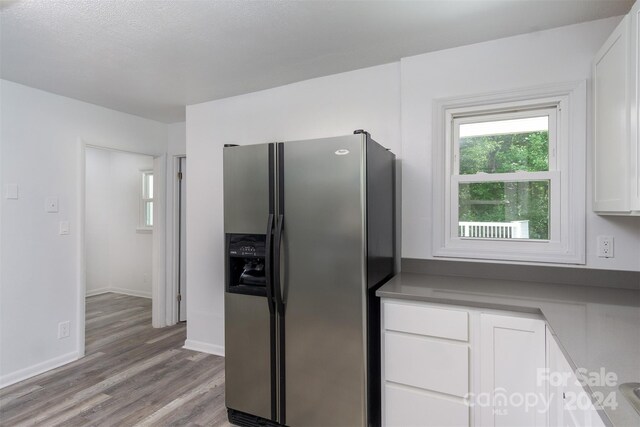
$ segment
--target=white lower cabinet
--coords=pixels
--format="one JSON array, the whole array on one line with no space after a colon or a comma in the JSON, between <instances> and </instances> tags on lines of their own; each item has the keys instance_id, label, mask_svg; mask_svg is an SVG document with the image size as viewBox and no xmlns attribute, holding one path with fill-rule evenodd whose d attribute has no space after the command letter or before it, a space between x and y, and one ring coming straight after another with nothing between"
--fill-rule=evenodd
<instances>
[{"instance_id":1,"label":"white lower cabinet","mask_svg":"<svg viewBox=\"0 0 640 427\"><path fill-rule=\"evenodd\" d=\"M388 332L385 337L385 376L387 381L417 387L428 390L436 390L444 394L457 396L463 398L469 391L469 349L467 345L431 340L425 337L410 335L405 335L394 332Z\"/></svg>"},{"instance_id":2,"label":"white lower cabinet","mask_svg":"<svg viewBox=\"0 0 640 427\"><path fill-rule=\"evenodd\" d=\"M585 426L596 427L604 427L605 425L594 407L588 394L584 391L575 374L550 331L547 328L547 356L549 372L548 390L549 396L549 419L551 425L561 427L581 427Z\"/></svg>"},{"instance_id":3,"label":"white lower cabinet","mask_svg":"<svg viewBox=\"0 0 640 427\"><path fill-rule=\"evenodd\" d=\"M436 427L470 426L470 409L463 399L469 392L470 349L468 340L469 332L468 312L464 310L455 310L407 301L382 300L382 334L383 422L384 426L405 427L431 426Z\"/></svg>"},{"instance_id":4,"label":"white lower cabinet","mask_svg":"<svg viewBox=\"0 0 640 427\"><path fill-rule=\"evenodd\" d=\"M396 427L440 426L484 426L488 427L545 426L563 426L600 427L604 424L585 393L542 318L513 313L382 298L382 407L383 425ZM554 387L549 381L549 375L572 377L566 385ZM579 405L571 405L574 397L579 401Z\"/></svg>"},{"instance_id":5,"label":"white lower cabinet","mask_svg":"<svg viewBox=\"0 0 640 427\"><path fill-rule=\"evenodd\" d=\"M546 390L544 375L546 365L545 356L545 323L542 319L523 318L504 315L480 314L480 343L479 347L480 371L479 394L476 398L476 403L480 403L480 425L502 427L525 426L546 426L546 416L544 409Z\"/></svg>"},{"instance_id":6,"label":"white lower cabinet","mask_svg":"<svg viewBox=\"0 0 640 427\"><path fill-rule=\"evenodd\" d=\"M459 400L447 398L446 396L437 396L424 390L387 382L384 391L386 407L385 416L385 425L389 426L406 427L431 426L436 427L456 427L469 425L469 407Z\"/></svg>"}]
</instances>

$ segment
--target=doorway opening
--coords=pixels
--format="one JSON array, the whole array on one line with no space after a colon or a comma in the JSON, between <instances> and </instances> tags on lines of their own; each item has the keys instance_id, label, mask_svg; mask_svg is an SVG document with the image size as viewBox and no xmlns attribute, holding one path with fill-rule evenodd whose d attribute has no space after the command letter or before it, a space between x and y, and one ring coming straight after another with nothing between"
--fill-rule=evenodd
<instances>
[{"instance_id":1,"label":"doorway opening","mask_svg":"<svg viewBox=\"0 0 640 427\"><path fill-rule=\"evenodd\" d=\"M154 199L157 191L154 185L154 160L153 156L87 146L85 152L85 232L84 236L86 283L85 352L89 354L114 345L122 339L135 339L137 333L152 327L152 298Z\"/></svg>"}]
</instances>

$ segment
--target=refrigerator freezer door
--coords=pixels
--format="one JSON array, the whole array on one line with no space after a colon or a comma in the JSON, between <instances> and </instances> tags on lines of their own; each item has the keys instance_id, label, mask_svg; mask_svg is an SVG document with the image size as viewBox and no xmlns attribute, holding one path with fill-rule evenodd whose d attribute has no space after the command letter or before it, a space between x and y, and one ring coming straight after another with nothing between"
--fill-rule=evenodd
<instances>
[{"instance_id":1,"label":"refrigerator freezer door","mask_svg":"<svg viewBox=\"0 0 640 427\"><path fill-rule=\"evenodd\" d=\"M283 144L284 180L283 290L285 302L284 330L285 354L285 424L291 426L362 426L366 424L366 317L365 229L363 158L364 138L361 134L313 141L288 142Z\"/></svg>"},{"instance_id":2,"label":"refrigerator freezer door","mask_svg":"<svg viewBox=\"0 0 640 427\"><path fill-rule=\"evenodd\" d=\"M225 393L226 407L268 419L272 417L271 408L271 393L270 330L270 319L265 297L226 293L225 298Z\"/></svg>"},{"instance_id":3,"label":"refrigerator freezer door","mask_svg":"<svg viewBox=\"0 0 640 427\"><path fill-rule=\"evenodd\" d=\"M263 144L258 145L224 148L224 228L227 235L227 253L225 278L228 282L225 297L225 379L226 407L272 420L275 396L273 392L275 385L275 348L270 337L275 330L275 322L270 314L269 305L267 297L229 292L228 288L233 276L231 272L230 244L231 236L246 235L261 235L265 237L270 210L273 206L273 194L270 190L270 170L273 166L272 159L274 144ZM235 260L243 261L236 252ZM259 261L250 256L248 261Z\"/></svg>"},{"instance_id":4,"label":"refrigerator freezer door","mask_svg":"<svg viewBox=\"0 0 640 427\"><path fill-rule=\"evenodd\" d=\"M269 144L260 144L258 145L239 146L224 149L224 221L225 233L254 234L265 234L266 230L270 199L269 198Z\"/></svg>"}]
</instances>

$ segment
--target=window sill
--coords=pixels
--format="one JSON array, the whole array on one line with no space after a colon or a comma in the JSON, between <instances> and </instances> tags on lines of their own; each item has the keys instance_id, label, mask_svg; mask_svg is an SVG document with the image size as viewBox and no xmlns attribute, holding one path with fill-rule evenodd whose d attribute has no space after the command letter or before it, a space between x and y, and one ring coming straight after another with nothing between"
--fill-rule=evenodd
<instances>
[{"instance_id":1,"label":"window sill","mask_svg":"<svg viewBox=\"0 0 640 427\"><path fill-rule=\"evenodd\" d=\"M150 234L153 232L153 228L141 227L137 227L136 229L136 233L143 234Z\"/></svg>"},{"instance_id":2,"label":"window sill","mask_svg":"<svg viewBox=\"0 0 640 427\"><path fill-rule=\"evenodd\" d=\"M501 241L503 242L481 240L471 241L462 241L458 240L450 243L447 247L434 248L433 258L450 259L460 259L478 261L529 263L536 264L540 263L553 265L562 264L584 265L586 261L584 253L573 252L563 247L556 242L544 241L517 242ZM528 247L522 245L533 245Z\"/></svg>"}]
</instances>

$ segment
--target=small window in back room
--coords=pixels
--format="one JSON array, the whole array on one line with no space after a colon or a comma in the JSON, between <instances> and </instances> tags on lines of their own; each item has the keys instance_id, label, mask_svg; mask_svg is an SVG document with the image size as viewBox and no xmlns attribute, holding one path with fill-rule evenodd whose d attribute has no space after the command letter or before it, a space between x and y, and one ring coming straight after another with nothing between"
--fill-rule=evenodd
<instances>
[{"instance_id":1,"label":"small window in back room","mask_svg":"<svg viewBox=\"0 0 640 427\"><path fill-rule=\"evenodd\" d=\"M153 225L153 204L154 190L153 171L142 171L142 192L140 214L140 227L144 229L152 229Z\"/></svg>"}]
</instances>

